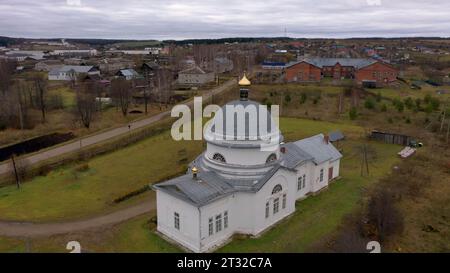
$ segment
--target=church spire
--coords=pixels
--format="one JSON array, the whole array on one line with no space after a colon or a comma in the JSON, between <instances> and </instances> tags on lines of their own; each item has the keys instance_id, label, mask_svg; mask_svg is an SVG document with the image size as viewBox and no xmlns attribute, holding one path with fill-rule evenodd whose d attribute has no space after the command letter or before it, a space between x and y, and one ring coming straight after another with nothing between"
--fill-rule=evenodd
<instances>
[{"instance_id":1,"label":"church spire","mask_svg":"<svg viewBox=\"0 0 450 273\"><path fill-rule=\"evenodd\" d=\"M251 83L248 79L245 73L244 74L244 75L240 81L239 80L240 92L240 100L243 101L247 101L248 99L248 94L249 90L248 88L251 84Z\"/></svg>"}]
</instances>

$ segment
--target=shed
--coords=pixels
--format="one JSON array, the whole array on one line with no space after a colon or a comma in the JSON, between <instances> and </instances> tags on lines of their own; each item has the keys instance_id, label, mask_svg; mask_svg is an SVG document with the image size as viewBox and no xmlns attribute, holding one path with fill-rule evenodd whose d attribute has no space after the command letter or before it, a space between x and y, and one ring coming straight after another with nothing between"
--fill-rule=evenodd
<instances>
[{"instance_id":1,"label":"shed","mask_svg":"<svg viewBox=\"0 0 450 273\"><path fill-rule=\"evenodd\" d=\"M345 137L343 133L339 131L334 131L329 134L329 138L330 142L335 142L340 141L345 139Z\"/></svg>"}]
</instances>

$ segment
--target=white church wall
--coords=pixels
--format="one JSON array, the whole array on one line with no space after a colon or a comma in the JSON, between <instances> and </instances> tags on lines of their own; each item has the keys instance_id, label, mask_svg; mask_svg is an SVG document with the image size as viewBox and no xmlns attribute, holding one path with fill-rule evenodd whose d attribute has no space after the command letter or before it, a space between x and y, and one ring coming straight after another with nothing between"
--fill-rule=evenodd
<instances>
[{"instance_id":1,"label":"white church wall","mask_svg":"<svg viewBox=\"0 0 450 273\"><path fill-rule=\"evenodd\" d=\"M253 208L254 221L253 226L247 228L253 233L251 234L256 235L260 233L295 211L295 202L296 198L295 193L295 173L282 169L280 169L264 186L260 191L255 194L253 198L248 201L253 203L248 205ZM274 214L274 201L279 197L279 209L278 213ZM282 185L282 191L272 195L273 188L277 185ZM266 218L265 212L267 201L269 204L269 216ZM283 195L286 194L286 207L283 209Z\"/></svg>"},{"instance_id":2,"label":"white church wall","mask_svg":"<svg viewBox=\"0 0 450 273\"><path fill-rule=\"evenodd\" d=\"M315 166L313 173L312 188L311 192L316 193L325 188L328 186L328 174L329 162L327 161L322 163ZM320 180L320 174L322 169L323 171L323 178L321 182Z\"/></svg>"},{"instance_id":3,"label":"white church wall","mask_svg":"<svg viewBox=\"0 0 450 273\"><path fill-rule=\"evenodd\" d=\"M157 194L157 214L158 218L157 229L158 231L176 241L185 247L195 252L200 252L199 237L199 213L198 208L186 202L172 196L158 189ZM175 228L174 217L175 212L179 214L180 224L180 230Z\"/></svg>"},{"instance_id":4,"label":"white church wall","mask_svg":"<svg viewBox=\"0 0 450 273\"><path fill-rule=\"evenodd\" d=\"M333 167L333 175L332 179L338 178L340 175L340 159L339 159L332 162L331 162L329 167Z\"/></svg>"},{"instance_id":5,"label":"white church wall","mask_svg":"<svg viewBox=\"0 0 450 273\"><path fill-rule=\"evenodd\" d=\"M312 185L311 181L312 181L311 177L313 173L314 169L314 165L310 162L306 162L306 163L301 165L296 168L297 174L296 172L295 184L296 200L305 198L306 197L308 193L312 191ZM303 180L303 175L305 178L305 187L302 187L299 191L298 186L298 177L302 177Z\"/></svg>"},{"instance_id":6,"label":"white church wall","mask_svg":"<svg viewBox=\"0 0 450 273\"><path fill-rule=\"evenodd\" d=\"M230 195L205 206L201 207L200 211L201 225L201 251L204 252L221 245L227 241L234 233L237 224L239 220L239 216L240 212L235 210L234 204L236 201L236 195ZM216 216L221 215L221 231L217 232L216 229ZM212 218L213 235L209 235L209 219ZM224 215L226 211L228 214L228 227L225 228L225 220Z\"/></svg>"}]
</instances>

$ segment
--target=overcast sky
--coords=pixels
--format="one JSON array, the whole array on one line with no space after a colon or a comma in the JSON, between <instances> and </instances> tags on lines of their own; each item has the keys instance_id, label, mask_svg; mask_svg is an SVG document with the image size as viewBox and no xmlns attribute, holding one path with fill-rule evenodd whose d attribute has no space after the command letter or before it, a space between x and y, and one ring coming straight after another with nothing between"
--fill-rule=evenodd
<instances>
[{"instance_id":1,"label":"overcast sky","mask_svg":"<svg viewBox=\"0 0 450 273\"><path fill-rule=\"evenodd\" d=\"M0 36L40 38L95 38L164 39L210 38L233 37L263 37L284 36L285 28L289 37L366 37L433 36L450 37L450 1L446 0L280 0L273 1L263 0L153 0L0 0Z\"/></svg>"}]
</instances>

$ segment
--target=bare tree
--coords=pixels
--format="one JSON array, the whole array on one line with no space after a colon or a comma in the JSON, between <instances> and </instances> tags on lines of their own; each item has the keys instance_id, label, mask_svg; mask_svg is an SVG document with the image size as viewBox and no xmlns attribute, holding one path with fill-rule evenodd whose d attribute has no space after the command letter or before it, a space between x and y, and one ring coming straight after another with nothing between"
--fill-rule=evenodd
<instances>
[{"instance_id":1,"label":"bare tree","mask_svg":"<svg viewBox=\"0 0 450 273\"><path fill-rule=\"evenodd\" d=\"M76 94L76 111L82 123L85 128L89 129L97 108L96 97L95 91L92 90L95 83L88 82L80 85L77 89Z\"/></svg>"},{"instance_id":2,"label":"bare tree","mask_svg":"<svg viewBox=\"0 0 450 273\"><path fill-rule=\"evenodd\" d=\"M46 121L46 106L47 86L47 80L42 76L38 75L33 78L33 79L35 86L37 105L41 112L42 118L42 122L45 123Z\"/></svg>"},{"instance_id":3,"label":"bare tree","mask_svg":"<svg viewBox=\"0 0 450 273\"><path fill-rule=\"evenodd\" d=\"M127 116L128 112L129 105L131 101L132 94L132 90L130 82L126 81L125 79L119 78L114 80L113 80L111 84L111 96L113 100L116 104L120 106L123 116Z\"/></svg>"},{"instance_id":4,"label":"bare tree","mask_svg":"<svg viewBox=\"0 0 450 273\"><path fill-rule=\"evenodd\" d=\"M393 197L387 189L382 189L377 192L371 199L368 206L368 219L370 224L374 226L374 227L377 232L378 237L381 242L385 241L387 237L403 231L403 217L395 206L395 202Z\"/></svg>"},{"instance_id":5,"label":"bare tree","mask_svg":"<svg viewBox=\"0 0 450 273\"><path fill-rule=\"evenodd\" d=\"M160 105L160 109L161 107L161 103L165 103L166 108L171 98L172 87L173 77L172 72L167 69L160 69L156 72L155 79L156 87L156 91Z\"/></svg>"},{"instance_id":6,"label":"bare tree","mask_svg":"<svg viewBox=\"0 0 450 273\"><path fill-rule=\"evenodd\" d=\"M13 74L17 64L16 62L8 60L0 60L0 90L4 95L8 91L10 86L11 86Z\"/></svg>"},{"instance_id":7,"label":"bare tree","mask_svg":"<svg viewBox=\"0 0 450 273\"><path fill-rule=\"evenodd\" d=\"M154 72L149 70L146 70L144 74L145 82L143 94L144 99L145 111L146 116L148 113L149 94L153 89L154 84L153 80L154 76Z\"/></svg>"},{"instance_id":8,"label":"bare tree","mask_svg":"<svg viewBox=\"0 0 450 273\"><path fill-rule=\"evenodd\" d=\"M17 86L15 94L16 96L17 106L18 110L20 129L22 130L26 128L24 127L28 127L28 122L29 124L28 117L28 109L29 105L27 102L27 95L26 93L29 88L27 82L23 81L19 81L16 86Z\"/></svg>"}]
</instances>

